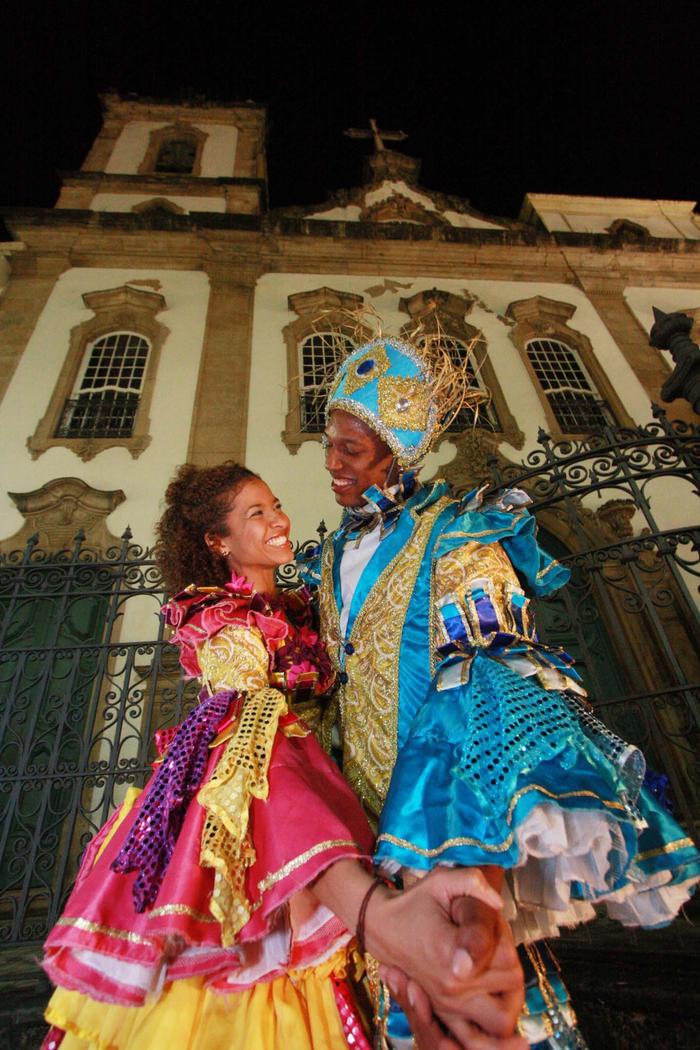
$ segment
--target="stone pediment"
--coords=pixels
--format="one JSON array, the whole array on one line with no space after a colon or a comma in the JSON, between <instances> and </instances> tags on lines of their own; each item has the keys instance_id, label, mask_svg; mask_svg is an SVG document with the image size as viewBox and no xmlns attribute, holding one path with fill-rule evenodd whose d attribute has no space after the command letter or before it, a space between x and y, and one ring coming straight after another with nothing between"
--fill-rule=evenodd
<instances>
[{"instance_id":1,"label":"stone pediment","mask_svg":"<svg viewBox=\"0 0 700 1050\"><path fill-rule=\"evenodd\" d=\"M283 209L279 214L323 221L394 223L410 223L414 225L490 229L510 229L521 225L511 220L485 216L471 207L466 200L425 189L402 178L381 177L375 172L372 181L364 186L337 191L331 195L325 204L301 208Z\"/></svg>"},{"instance_id":2,"label":"stone pediment","mask_svg":"<svg viewBox=\"0 0 700 1050\"><path fill-rule=\"evenodd\" d=\"M15 534L0 542L0 551L4 553L24 548L31 536L36 535L38 545L44 549L55 551L72 547L79 529L83 531L86 545L105 551L120 541L111 533L106 523L106 517L127 498L122 490L97 490L82 480L74 477L64 477L47 482L36 490L28 492L8 492L9 496L26 521Z\"/></svg>"}]
</instances>

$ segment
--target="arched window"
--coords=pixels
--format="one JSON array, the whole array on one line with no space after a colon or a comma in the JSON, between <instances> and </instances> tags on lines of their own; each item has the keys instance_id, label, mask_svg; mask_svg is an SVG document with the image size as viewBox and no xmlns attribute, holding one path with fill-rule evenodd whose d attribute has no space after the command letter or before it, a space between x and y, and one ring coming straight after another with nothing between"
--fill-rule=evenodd
<instances>
[{"instance_id":1,"label":"arched window","mask_svg":"<svg viewBox=\"0 0 700 1050\"><path fill-rule=\"evenodd\" d=\"M465 406L454 418L447 429L447 436L453 440L458 435L467 437L476 425L479 431L478 443L481 448L485 442L493 450L503 439L517 448L522 447L524 436L519 429L507 403L497 375L489 359L487 341L481 331L466 319L474 304L473 299L437 287L417 292L408 298L400 300L400 310L408 314L411 320L401 332L410 340L438 339L454 363L466 371L470 387L486 395L476 409Z\"/></svg>"},{"instance_id":2,"label":"arched window","mask_svg":"<svg viewBox=\"0 0 700 1050\"><path fill-rule=\"evenodd\" d=\"M542 406L544 420L540 423L554 439L572 435L583 437L605 426L633 426L634 422L626 411L595 349L586 335L569 324L577 309L576 303L552 300L539 295L524 300L518 300L509 304L503 316L512 323L509 335L520 353L534 390Z\"/></svg>"},{"instance_id":3,"label":"arched window","mask_svg":"<svg viewBox=\"0 0 700 1050\"><path fill-rule=\"evenodd\" d=\"M585 433L609 424L613 421L606 416L604 403L590 376L587 372L576 350L559 340L550 338L539 338L527 341L526 352L532 368L560 428L563 433Z\"/></svg>"},{"instance_id":4,"label":"arched window","mask_svg":"<svg viewBox=\"0 0 700 1050\"><path fill-rule=\"evenodd\" d=\"M132 437L150 346L147 338L132 332L111 332L89 343L73 394L66 402L55 434L56 438L81 438Z\"/></svg>"},{"instance_id":5,"label":"arched window","mask_svg":"<svg viewBox=\"0 0 700 1050\"><path fill-rule=\"evenodd\" d=\"M291 452L295 454L303 442L319 441L325 427L325 407L330 383L342 359L370 334L352 322L352 314L362 306L363 296L325 287L288 295L288 307L297 317L282 329L287 351L287 393L288 403L283 440Z\"/></svg>"},{"instance_id":6,"label":"arched window","mask_svg":"<svg viewBox=\"0 0 700 1050\"><path fill-rule=\"evenodd\" d=\"M485 341L479 337L469 344L454 336L443 333L439 343L447 352L453 364L467 371L470 387L489 396L489 391L482 379L476 362L482 359L486 353ZM464 407L455 417L447 429L447 433L460 433L475 425L491 430L502 430L501 425L495 408L490 400L486 400L478 406L478 411L470 407Z\"/></svg>"},{"instance_id":7,"label":"arched window","mask_svg":"<svg viewBox=\"0 0 700 1050\"><path fill-rule=\"evenodd\" d=\"M301 430L306 433L322 433L325 426L325 408L329 385L342 359L355 348L350 338L339 333L319 331L308 335L301 343L299 349L299 385Z\"/></svg>"},{"instance_id":8,"label":"arched window","mask_svg":"<svg viewBox=\"0 0 700 1050\"><path fill-rule=\"evenodd\" d=\"M198 142L191 136L180 136L167 139L159 148L154 167L155 172L163 173L192 174L197 154Z\"/></svg>"}]
</instances>

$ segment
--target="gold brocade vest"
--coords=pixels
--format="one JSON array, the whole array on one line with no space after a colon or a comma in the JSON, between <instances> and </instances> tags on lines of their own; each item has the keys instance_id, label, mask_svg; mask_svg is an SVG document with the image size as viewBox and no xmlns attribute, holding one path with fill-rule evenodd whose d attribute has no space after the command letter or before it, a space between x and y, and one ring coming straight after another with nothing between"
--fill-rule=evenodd
<instances>
[{"instance_id":1,"label":"gold brocade vest","mask_svg":"<svg viewBox=\"0 0 700 1050\"><path fill-rule=\"evenodd\" d=\"M373 583L347 637L343 640L340 627L340 613L334 591L334 560L336 556L332 537L324 544L319 595L322 636L336 669L342 671L335 709L328 712L329 720L339 715L344 775L363 804L369 816L376 822L383 808L396 758L398 737L400 680L400 649L411 602L419 575L432 560L427 550L437 518L453 500L445 496L424 509L417 517L410 536ZM434 625L432 594L430 602L420 603L425 621L423 636L428 641ZM428 684L431 676L431 646L428 642L425 646L424 673ZM373 571L371 559L361 576L360 586L365 573ZM326 722L324 742L327 746L330 736ZM430 588L432 592L432 571L428 569Z\"/></svg>"}]
</instances>

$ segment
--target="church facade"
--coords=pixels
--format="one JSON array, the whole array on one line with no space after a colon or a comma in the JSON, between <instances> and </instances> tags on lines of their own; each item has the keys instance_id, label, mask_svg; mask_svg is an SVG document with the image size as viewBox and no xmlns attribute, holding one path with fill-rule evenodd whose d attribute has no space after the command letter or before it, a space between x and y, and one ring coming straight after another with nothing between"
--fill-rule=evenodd
<instances>
[{"instance_id":1,"label":"church facade","mask_svg":"<svg viewBox=\"0 0 700 1050\"><path fill-rule=\"evenodd\" d=\"M268 479L290 513L296 539L311 537L321 517L332 527L338 515L323 473L319 442L325 381L343 340L353 340L347 316L370 308L390 333L421 331L438 320L450 349L491 397L476 423L464 418L426 463L425 476L440 472L463 485L480 480L488 456L516 463L534 449L541 429L555 440L574 440L600 427L644 424L672 365L669 355L647 345L653 309L700 311L700 225L691 203L527 194L518 220L482 216L465 201L420 186L418 160L388 148L377 130L361 184L316 207L268 210L265 150L266 112L255 104L175 103L104 97L104 125L80 171L66 175L54 209L18 209L4 213L13 240L2 245L0 400L5 485L0 493L0 543L6 552L38 530L42 546L65 546L81 523L93 542L103 546L129 524L138 543L151 544L162 492L178 463L241 459ZM664 528L682 524L683 508L668 498L657 508ZM693 419L688 404L676 400L668 410L672 418Z\"/></svg>"},{"instance_id":2,"label":"church facade","mask_svg":"<svg viewBox=\"0 0 700 1050\"><path fill-rule=\"evenodd\" d=\"M131 787L149 775L154 731L178 723L196 700L196 683L184 684L160 617L161 585L148 555L166 486L179 464L241 460L268 480L292 519L294 540L311 539L321 518L332 529L338 520L320 450L325 385L339 357L380 320L386 333L421 337L438 329L444 347L486 397L477 418L463 412L425 463L423 477L445 476L463 490L486 479L523 484L533 495L544 546L572 566L572 583L537 610L542 638L575 656L600 717L622 736L642 746L654 767L668 776L676 813L692 834L700 825L697 756L700 751L698 633L697 418L686 401L676 399L653 424L651 408L674 367L669 353L648 346L653 307L700 317L700 224L692 203L529 193L516 220L479 214L467 202L421 186L418 160L394 149L373 123L374 148L356 185L314 208L268 208L265 110L254 103L176 103L104 96L104 124L80 171L66 174L55 208L3 209L10 240L0 243L0 425L3 469L0 490L0 796L0 941L25 953L11 964L13 976L35 974L36 944L56 920L83 848ZM563 942L564 962L591 1025L600 1025L601 1045L613 1047L611 1031L633 1032L640 1048L669 1041L669 1014L658 971L690 996L692 947L679 956L675 926L665 964L641 946L647 969L616 993L609 982L631 953L629 939L610 945L608 968ZM22 1029L24 1005L13 993L0 1013ZM47 989L36 992L36 1018ZM691 1013L676 1024L691 1031Z\"/></svg>"}]
</instances>

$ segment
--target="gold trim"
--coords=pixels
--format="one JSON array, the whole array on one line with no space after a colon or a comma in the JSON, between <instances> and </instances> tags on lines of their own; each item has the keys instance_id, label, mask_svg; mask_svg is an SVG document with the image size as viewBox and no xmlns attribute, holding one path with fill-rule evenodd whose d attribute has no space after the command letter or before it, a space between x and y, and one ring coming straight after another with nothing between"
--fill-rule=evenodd
<instances>
[{"instance_id":1,"label":"gold trim","mask_svg":"<svg viewBox=\"0 0 700 1050\"><path fill-rule=\"evenodd\" d=\"M539 785L534 784L523 788L516 792L512 799L508 809L506 820L510 824L513 811L521 797L533 790L537 790L547 797L556 800L578 797L588 797L596 799L608 808L617 809L623 811L627 811L623 803L604 800L594 792L589 790L582 790L566 792L558 794L552 792Z\"/></svg>"},{"instance_id":2,"label":"gold trim","mask_svg":"<svg viewBox=\"0 0 700 1050\"><path fill-rule=\"evenodd\" d=\"M196 921L204 923L216 923L217 921L213 916L204 914L184 904L170 904L151 910L148 915L148 919L168 915L187 915Z\"/></svg>"},{"instance_id":3,"label":"gold trim","mask_svg":"<svg viewBox=\"0 0 700 1050\"><path fill-rule=\"evenodd\" d=\"M260 893L264 893L277 883L320 853L328 849L342 847L353 847L361 853L363 852L357 843L351 840L337 840L327 840L317 844L287 863L275 872L269 874L263 879L258 882L258 889Z\"/></svg>"},{"instance_id":4,"label":"gold trim","mask_svg":"<svg viewBox=\"0 0 700 1050\"><path fill-rule=\"evenodd\" d=\"M651 849L638 854L635 859L637 861L648 859L668 853L672 853L684 848L693 847L695 845L692 839L686 837L663 845L654 849Z\"/></svg>"},{"instance_id":5,"label":"gold trim","mask_svg":"<svg viewBox=\"0 0 700 1050\"><path fill-rule=\"evenodd\" d=\"M472 837L457 837L446 840L438 847L427 849L416 846L406 840L384 832L378 836L377 842L384 841L407 849L422 856L429 857L434 857L454 846L473 845L481 848L488 852L501 852L509 847L514 839L514 833L511 832L509 836L499 844L491 845Z\"/></svg>"},{"instance_id":6,"label":"gold trim","mask_svg":"<svg viewBox=\"0 0 700 1050\"><path fill-rule=\"evenodd\" d=\"M122 940L137 944L146 945L150 947L156 947L156 943L153 939L145 938L133 932L113 928L94 923L81 917L72 918L68 917L60 917L56 925L65 926L73 926L86 932L95 933L101 933L112 937L116 939Z\"/></svg>"},{"instance_id":7,"label":"gold trim","mask_svg":"<svg viewBox=\"0 0 700 1050\"><path fill-rule=\"evenodd\" d=\"M425 849L414 845L407 840L385 833L379 834L377 842L384 841L407 849L422 856L434 857L454 846L477 846L487 852L495 853L504 851L512 845L515 833L511 832L500 844L489 844L472 837L457 837L446 840L439 846L431 849ZM511 822L513 810L520 798L531 791L536 790L548 797L556 800L575 797L589 797L597 799L606 807L625 811L625 806L618 802L608 802L589 790L574 791L556 794L538 785L532 785L521 789L514 795L509 807L506 819L509 824Z\"/></svg>"},{"instance_id":8,"label":"gold trim","mask_svg":"<svg viewBox=\"0 0 700 1050\"><path fill-rule=\"evenodd\" d=\"M554 568L559 566L561 564L555 559L553 559L550 564L536 574L536 580L540 580L549 572Z\"/></svg>"},{"instance_id":9,"label":"gold trim","mask_svg":"<svg viewBox=\"0 0 700 1050\"><path fill-rule=\"evenodd\" d=\"M440 541L447 539L462 539L473 540L484 536L497 535L503 535L505 529L493 529L483 530L479 532L468 532L461 530L450 532L445 532L441 534ZM438 555L440 558L442 555Z\"/></svg>"}]
</instances>

